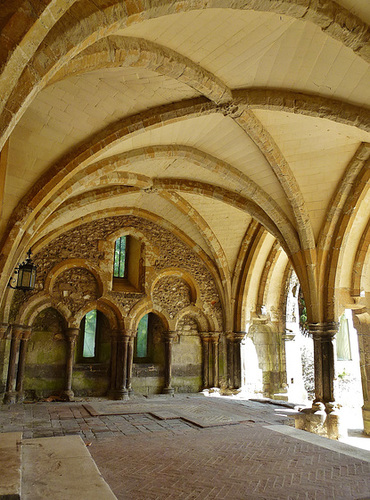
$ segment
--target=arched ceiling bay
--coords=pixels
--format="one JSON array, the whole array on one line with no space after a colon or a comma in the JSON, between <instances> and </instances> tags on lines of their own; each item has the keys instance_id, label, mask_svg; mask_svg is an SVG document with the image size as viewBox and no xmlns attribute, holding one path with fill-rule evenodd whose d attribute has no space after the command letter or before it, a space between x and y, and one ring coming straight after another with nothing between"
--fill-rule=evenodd
<instances>
[{"instance_id":1,"label":"arched ceiling bay","mask_svg":"<svg viewBox=\"0 0 370 500\"><path fill-rule=\"evenodd\" d=\"M218 77L231 88L254 87L270 87L295 89L348 100L355 103L361 103L369 100L370 90L367 84L369 76L368 64L357 56L348 48L321 31L320 27L310 22L304 22L281 14L219 9L210 9L175 14L133 25L118 31L120 35L140 37L168 47L191 59Z\"/></svg>"},{"instance_id":2,"label":"arched ceiling bay","mask_svg":"<svg viewBox=\"0 0 370 500\"><path fill-rule=\"evenodd\" d=\"M48 238L66 224L106 211L139 210L159 218L183 233L224 271L232 273L246 230L253 216L273 234L268 236L269 249L277 238L289 254L314 249L325 220L330 202L360 144L369 141L370 75L364 34L358 46L344 35L349 28L343 25L343 32L334 33L339 17L324 25L313 15L319 7L309 6L304 19L299 19L300 2L286 2L274 12L229 8L210 8L199 1L199 11L186 2L176 10L164 1L157 10L151 5L147 15L136 15L127 6L128 18L112 20L113 2L69 2L72 9L63 16L64 6L56 16L57 0L52 5L55 24L45 41L27 45L32 68L19 73L19 104L14 93L5 104L6 112L12 115L15 126L10 138L0 230L23 228L16 236L20 242L23 229L32 243ZM342 0L338 3L366 21L368 10L363 0ZM47 69L41 78L35 76L34 90L26 78L29 71L43 71L43 63ZM354 25L353 36L364 31L364 24L349 18ZM106 25L99 27L98 20L106 15ZM52 51L59 47L60 59ZM55 64L48 66L48 56Z\"/></svg>"},{"instance_id":3,"label":"arched ceiling bay","mask_svg":"<svg viewBox=\"0 0 370 500\"><path fill-rule=\"evenodd\" d=\"M361 130L324 119L319 120L310 117L288 113L256 110L255 114L269 131L288 162L297 181L307 207L316 239L318 238L330 201L342 178L348 165L362 141L370 142L370 134Z\"/></svg>"},{"instance_id":4,"label":"arched ceiling bay","mask_svg":"<svg viewBox=\"0 0 370 500\"><path fill-rule=\"evenodd\" d=\"M233 272L239 249L247 228L251 220L251 216L244 212L230 206L226 207L221 201L212 199L204 200L202 197L186 193L181 194L190 203L204 219L207 223L217 239L226 255L227 260L230 272Z\"/></svg>"}]
</instances>

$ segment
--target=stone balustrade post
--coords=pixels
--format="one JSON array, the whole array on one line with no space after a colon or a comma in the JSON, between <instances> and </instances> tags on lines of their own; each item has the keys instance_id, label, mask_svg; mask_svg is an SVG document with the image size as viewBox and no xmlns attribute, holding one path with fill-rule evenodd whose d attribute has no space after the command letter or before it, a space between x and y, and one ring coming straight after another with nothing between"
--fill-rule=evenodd
<instances>
[{"instance_id":1,"label":"stone balustrade post","mask_svg":"<svg viewBox=\"0 0 370 500\"><path fill-rule=\"evenodd\" d=\"M19 402L23 400L24 395L23 392L24 375L25 369L25 362L28 344L28 341L31 335L31 327L25 327L21 335L19 353L18 366L16 384L17 401Z\"/></svg>"},{"instance_id":2,"label":"stone balustrade post","mask_svg":"<svg viewBox=\"0 0 370 500\"><path fill-rule=\"evenodd\" d=\"M23 325L13 325L12 329L11 338L11 342L9 358L8 370L6 387L6 391L4 397L4 403L16 403L15 383L16 369L19 347L21 337L24 329Z\"/></svg>"},{"instance_id":3,"label":"stone balustrade post","mask_svg":"<svg viewBox=\"0 0 370 500\"><path fill-rule=\"evenodd\" d=\"M164 387L163 392L165 394L174 395L174 390L171 385L172 377L172 353L173 341L176 336L176 332L169 331L164 333L165 357L164 382L165 383Z\"/></svg>"},{"instance_id":4,"label":"stone balustrade post","mask_svg":"<svg viewBox=\"0 0 370 500\"><path fill-rule=\"evenodd\" d=\"M69 401L74 401L74 393L72 389L73 370L75 349L77 340L79 333L79 329L71 327L65 331L65 335L67 343L66 363L65 374L65 388L61 394Z\"/></svg>"}]
</instances>

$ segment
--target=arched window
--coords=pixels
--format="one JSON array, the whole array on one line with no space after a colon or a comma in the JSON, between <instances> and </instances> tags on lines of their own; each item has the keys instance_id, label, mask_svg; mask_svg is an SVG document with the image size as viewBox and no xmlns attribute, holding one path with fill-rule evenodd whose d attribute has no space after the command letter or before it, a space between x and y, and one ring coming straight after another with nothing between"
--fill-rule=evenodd
<instances>
[{"instance_id":1,"label":"arched window","mask_svg":"<svg viewBox=\"0 0 370 500\"><path fill-rule=\"evenodd\" d=\"M139 323L138 328L136 343L136 358L147 358L148 354L148 321L149 315L147 314L142 317Z\"/></svg>"},{"instance_id":2,"label":"arched window","mask_svg":"<svg viewBox=\"0 0 370 500\"><path fill-rule=\"evenodd\" d=\"M127 240L127 236L122 236L115 241L114 259L114 271L113 275L117 278L123 278L127 277L127 263L128 259L126 257Z\"/></svg>"},{"instance_id":3,"label":"arched window","mask_svg":"<svg viewBox=\"0 0 370 500\"><path fill-rule=\"evenodd\" d=\"M98 356L98 348L97 350L98 342L98 330L99 314L97 310L92 310L86 314L81 323L81 339L79 353L79 357L81 361L89 362L97 360Z\"/></svg>"},{"instance_id":4,"label":"arched window","mask_svg":"<svg viewBox=\"0 0 370 500\"><path fill-rule=\"evenodd\" d=\"M113 272L113 290L118 291L140 292L143 287L143 279L144 275L142 253L142 245L140 241L131 235L123 235L115 241L114 251Z\"/></svg>"}]
</instances>

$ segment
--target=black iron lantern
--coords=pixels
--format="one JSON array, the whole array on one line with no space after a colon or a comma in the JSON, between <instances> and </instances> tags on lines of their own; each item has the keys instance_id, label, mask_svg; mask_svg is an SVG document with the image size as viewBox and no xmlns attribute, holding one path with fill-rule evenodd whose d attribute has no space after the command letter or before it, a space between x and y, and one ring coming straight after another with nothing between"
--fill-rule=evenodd
<instances>
[{"instance_id":1,"label":"black iron lantern","mask_svg":"<svg viewBox=\"0 0 370 500\"><path fill-rule=\"evenodd\" d=\"M31 249L27 253L27 259L23 263L19 264L15 270L15 274L17 274L17 278L11 278L9 284L10 288L17 289L26 291L28 290L32 290L35 288L36 274L36 265L32 262L31 255ZM12 286L11 282L16 280L16 286Z\"/></svg>"}]
</instances>

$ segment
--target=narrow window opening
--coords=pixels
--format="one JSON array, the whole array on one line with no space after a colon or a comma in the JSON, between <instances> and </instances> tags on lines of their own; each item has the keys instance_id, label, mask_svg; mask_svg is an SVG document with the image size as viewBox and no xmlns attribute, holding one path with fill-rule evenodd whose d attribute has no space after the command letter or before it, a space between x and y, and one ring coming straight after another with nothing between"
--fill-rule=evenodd
<instances>
[{"instance_id":1,"label":"narrow window opening","mask_svg":"<svg viewBox=\"0 0 370 500\"><path fill-rule=\"evenodd\" d=\"M83 347L83 358L96 358L96 343L97 321L97 310L93 310L86 314L84 324Z\"/></svg>"},{"instance_id":2,"label":"narrow window opening","mask_svg":"<svg viewBox=\"0 0 370 500\"><path fill-rule=\"evenodd\" d=\"M146 358L148 355L148 314L144 315L139 322L138 328L136 346L136 358Z\"/></svg>"},{"instance_id":3,"label":"narrow window opening","mask_svg":"<svg viewBox=\"0 0 370 500\"><path fill-rule=\"evenodd\" d=\"M121 278L125 278L127 274L127 260L126 255L127 237L123 236L116 240L115 244L114 261L114 277Z\"/></svg>"}]
</instances>

